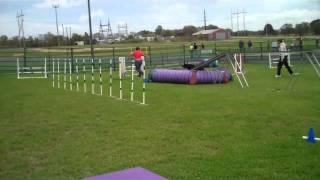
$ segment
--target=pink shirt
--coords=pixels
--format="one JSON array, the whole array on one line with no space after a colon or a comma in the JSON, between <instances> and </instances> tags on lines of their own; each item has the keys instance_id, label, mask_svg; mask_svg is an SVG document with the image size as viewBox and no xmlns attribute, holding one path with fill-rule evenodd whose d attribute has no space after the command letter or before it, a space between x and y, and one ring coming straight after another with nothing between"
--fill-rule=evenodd
<instances>
[{"instance_id":1,"label":"pink shirt","mask_svg":"<svg viewBox=\"0 0 320 180\"><path fill-rule=\"evenodd\" d=\"M134 50L133 53L132 53L136 61L140 61L143 59L140 57L144 56L143 52L140 50Z\"/></svg>"}]
</instances>

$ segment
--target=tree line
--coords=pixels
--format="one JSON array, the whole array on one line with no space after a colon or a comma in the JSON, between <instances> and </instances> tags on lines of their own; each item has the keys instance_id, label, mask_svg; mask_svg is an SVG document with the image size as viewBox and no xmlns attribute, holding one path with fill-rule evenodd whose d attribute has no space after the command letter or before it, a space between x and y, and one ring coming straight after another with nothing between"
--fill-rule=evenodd
<instances>
[{"instance_id":1,"label":"tree line","mask_svg":"<svg viewBox=\"0 0 320 180\"><path fill-rule=\"evenodd\" d=\"M71 37L67 37L57 36L49 32L46 34L39 35L36 37L30 36L25 38L22 40L16 36L9 38L5 35L0 36L0 47L47 47L56 46L59 38L60 45L73 45L77 41L84 41L85 44L89 44L90 38L87 32L82 35L77 33L73 33ZM314 35L320 35L320 19L317 19L310 22L304 22L295 25L288 23L282 25L279 30L275 30L271 24L266 24L262 30L256 31L246 31L232 32L232 36L255 35L261 36L264 35L300 35L300 36L313 34ZM192 39L192 34L200 30L206 29L202 26L198 27L191 25L187 25L180 29L165 29L159 24L154 31L143 30L136 33L130 34L125 41L133 42L144 41L139 37L155 37L155 40L159 40L162 38L173 38L176 40L181 40L183 41ZM92 38L94 38L93 43L97 43L97 39L99 39L99 33L95 33ZM218 26L214 25L207 25L206 30L219 28Z\"/></svg>"}]
</instances>

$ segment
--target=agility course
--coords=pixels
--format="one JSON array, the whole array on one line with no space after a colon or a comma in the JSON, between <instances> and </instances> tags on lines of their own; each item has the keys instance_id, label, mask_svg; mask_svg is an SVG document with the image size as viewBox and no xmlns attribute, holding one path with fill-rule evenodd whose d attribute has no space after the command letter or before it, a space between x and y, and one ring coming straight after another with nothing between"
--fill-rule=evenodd
<instances>
[{"instance_id":1,"label":"agility course","mask_svg":"<svg viewBox=\"0 0 320 180\"><path fill-rule=\"evenodd\" d=\"M92 62L91 58L70 58L52 57L51 61L47 60L48 79L17 79L15 75L0 75L0 83L6 86L0 87L1 99L0 109L1 115L1 146L2 152L0 177L4 179L51 179L80 179L134 167L142 167L169 179L246 178L267 179L271 178L288 179L294 177L298 179L318 178L318 171L316 167L318 160L316 154L319 150L317 138L319 137L319 114L318 107L320 87L316 69L318 57L315 52L303 53L303 61L292 59L293 69L302 75L290 76L284 69L281 78L274 79L275 69L268 69L268 58L260 64L241 59L244 55L226 54L224 65L221 61L217 70L222 71L226 68L234 80L224 84L225 71L214 77L223 77L222 83L215 84L207 83L196 85L169 83L146 82L147 77L138 79L128 68L125 76L119 76L119 59L97 58ZM133 91L133 100L142 103L143 87L144 82L147 90L146 102L149 106L142 106L130 102ZM310 127L314 127L316 143L310 144L305 139ZM238 78L242 79L243 87L247 87L243 76L250 82L250 88L241 88ZM167 67L158 66L146 70L167 70ZM133 69L132 61L126 58L126 67ZM183 62L170 69L170 71L182 68ZM43 67L44 57L41 62L33 67ZM214 73L210 66L208 70L198 72ZM122 89L122 98L127 100L119 100ZM24 67L21 59L19 67ZM195 65L205 61L196 61ZM292 81L291 87L286 85Z\"/></svg>"}]
</instances>

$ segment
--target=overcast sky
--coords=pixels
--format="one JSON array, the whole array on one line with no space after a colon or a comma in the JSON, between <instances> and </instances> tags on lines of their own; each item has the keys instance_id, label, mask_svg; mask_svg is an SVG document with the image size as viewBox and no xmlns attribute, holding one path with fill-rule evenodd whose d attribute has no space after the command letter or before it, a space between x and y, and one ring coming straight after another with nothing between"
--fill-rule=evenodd
<instances>
[{"instance_id":1,"label":"overcast sky","mask_svg":"<svg viewBox=\"0 0 320 180\"><path fill-rule=\"evenodd\" d=\"M127 23L129 32L137 32L141 30L149 30L154 31L157 25L161 25L165 29L172 29L181 28L185 25L203 26L203 10L206 9L207 20L207 24L213 24L223 28L231 28L231 12L242 11L248 12L245 17L246 29L251 30L261 30L266 23L271 23L275 29L279 29L284 23L291 23L294 25L305 21L308 22L320 18L320 0L196 0L113 0L91 0L91 9L93 32L99 31L99 22L106 24L109 18L113 32L117 32L117 25ZM52 7L52 3L59 3L58 14L59 28L62 34L61 24L72 27L72 32L80 33L89 32L88 21L88 17L87 0L0 0L0 35L5 34L9 36L14 36L18 34L18 29L16 15L18 10L22 10L24 14L24 20L25 36L41 34L48 32L56 34L55 13ZM243 29L243 17L239 16L239 23L240 29ZM233 30L237 30L236 24L237 20L234 15L233 24Z\"/></svg>"}]
</instances>

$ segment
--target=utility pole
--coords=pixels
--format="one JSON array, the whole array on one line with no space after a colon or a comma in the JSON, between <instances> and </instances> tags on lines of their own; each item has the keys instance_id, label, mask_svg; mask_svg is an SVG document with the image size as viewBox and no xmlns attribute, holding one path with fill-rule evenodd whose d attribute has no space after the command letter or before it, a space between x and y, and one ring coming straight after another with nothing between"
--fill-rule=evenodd
<instances>
[{"instance_id":1,"label":"utility pole","mask_svg":"<svg viewBox=\"0 0 320 180\"><path fill-rule=\"evenodd\" d=\"M23 10L20 10L20 14L18 11L16 17L18 22L19 38L20 42L20 46L26 47L25 46L24 32L24 28L23 24L24 20L24 15L22 11Z\"/></svg>"},{"instance_id":2,"label":"utility pole","mask_svg":"<svg viewBox=\"0 0 320 180\"><path fill-rule=\"evenodd\" d=\"M64 27L62 23L62 44L64 44Z\"/></svg>"},{"instance_id":3,"label":"utility pole","mask_svg":"<svg viewBox=\"0 0 320 180\"><path fill-rule=\"evenodd\" d=\"M88 15L89 19L89 23L90 35L90 40L91 52L91 56L93 60L94 56L92 41L92 32L91 17L91 11L90 4L90 0L88 0L88 13L89 17Z\"/></svg>"},{"instance_id":4,"label":"utility pole","mask_svg":"<svg viewBox=\"0 0 320 180\"><path fill-rule=\"evenodd\" d=\"M243 30L245 36L246 34L245 21L245 16L247 12L246 13L244 9L242 12L243 16Z\"/></svg>"},{"instance_id":5,"label":"utility pole","mask_svg":"<svg viewBox=\"0 0 320 180\"><path fill-rule=\"evenodd\" d=\"M57 36L57 40L58 46L60 46L59 33L58 25L58 21L57 8L59 8L59 4L57 3L58 4L54 4L51 6L55 9L56 23Z\"/></svg>"},{"instance_id":6,"label":"utility pole","mask_svg":"<svg viewBox=\"0 0 320 180\"><path fill-rule=\"evenodd\" d=\"M204 30L206 30L207 29L206 24L206 13L204 8Z\"/></svg>"},{"instance_id":7,"label":"utility pole","mask_svg":"<svg viewBox=\"0 0 320 180\"><path fill-rule=\"evenodd\" d=\"M233 16L235 15L237 19L236 18L237 22L236 21L237 25L237 35L239 36L240 27L239 26L239 18L242 14L243 20L243 35L245 35L245 30L246 32L245 25L245 14L248 13L243 10L241 13L238 9L236 12L231 12L231 27L233 30Z\"/></svg>"}]
</instances>

